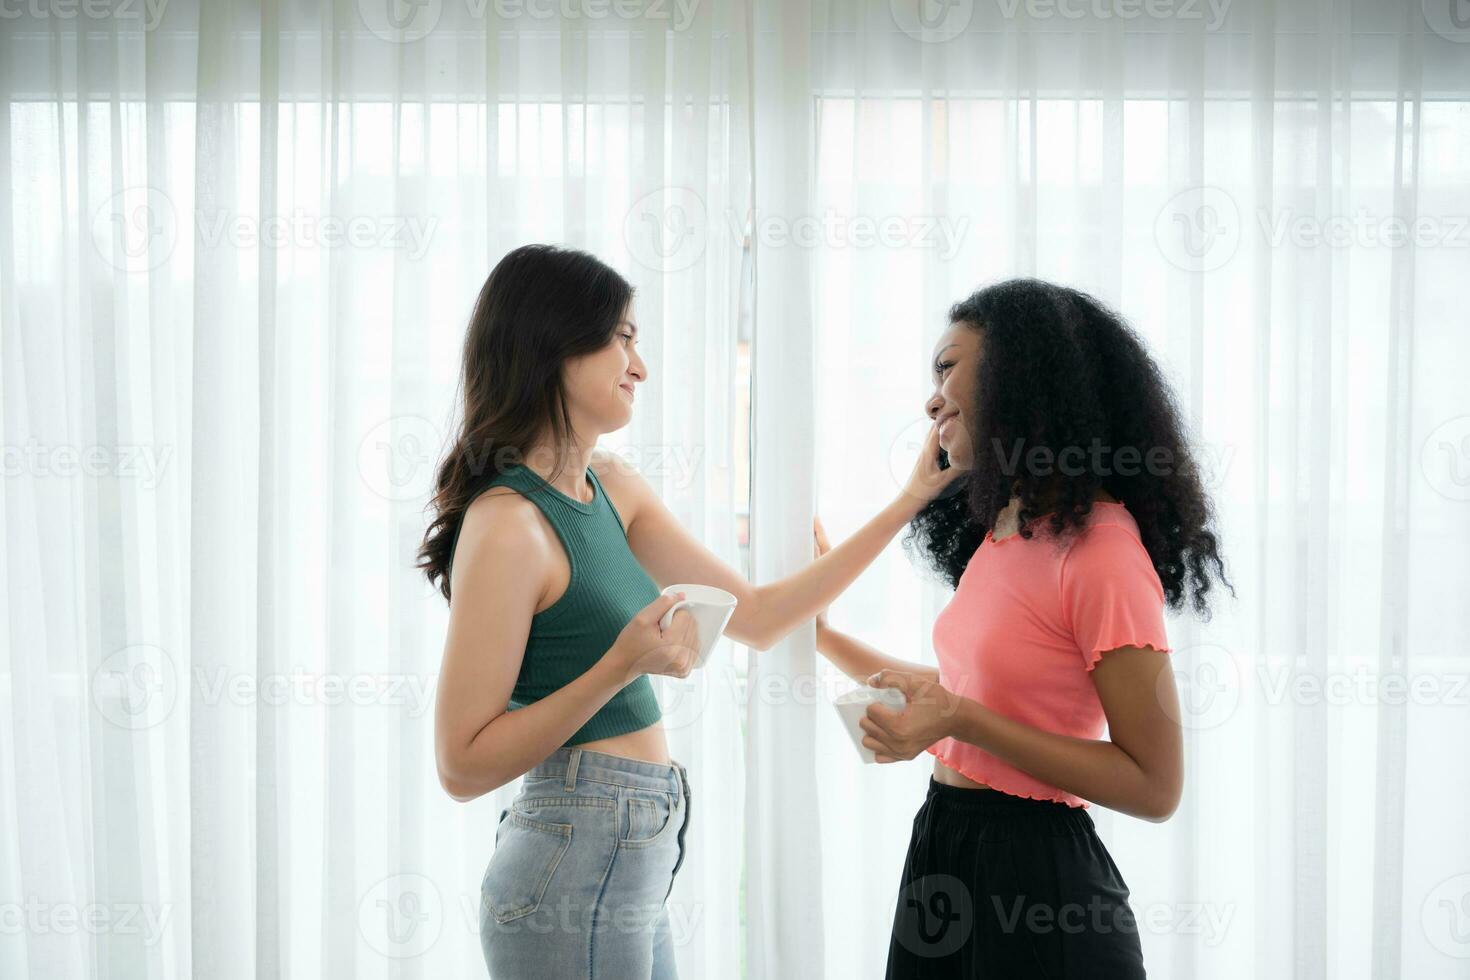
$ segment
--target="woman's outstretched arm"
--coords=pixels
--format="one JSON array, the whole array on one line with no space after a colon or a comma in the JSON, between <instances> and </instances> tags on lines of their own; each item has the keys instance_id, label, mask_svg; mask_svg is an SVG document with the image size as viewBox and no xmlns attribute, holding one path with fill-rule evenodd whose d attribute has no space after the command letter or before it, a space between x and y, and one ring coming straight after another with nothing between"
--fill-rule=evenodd
<instances>
[{"instance_id":1,"label":"woman's outstretched arm","mask_svg":"<svg viewBox=\"0 0 1470 980\"><path fill-rule=\"evenodd\" d=\"M866 684L869 677L885 669L907 671L938 681L939 674L936 668L891 657L851 635L831 628L825 610L816 616L816 649L830 662L853 680ZM830 544L819 518L814 523L814 555L817 559L830 550Z\"/></svg>"},{"instance_id":2,"label":"woman's outstretched arm","mask_svg":"<svg viewBox=\"0 0 1470 980\"><path fill-rule=\"evenodd\" d=\"M937 668L889 656L851 635L832 629L819 619L816 636L817 651L850 678L865 684L871 676L885 670L904 672L924 677L937 682L940 676Z\"/></svg>"},{"instance_id":3,"label":"woman's outstretched arm","mask_svg":"<svg viewBox=\"0 0 1470 980\"><path fill-rule=\"evenodd\" d=\"M734 594L739 602L726 631L734 640L764 651L828 605L851 584L925 504L938 495L958 473L938 468L938 437L932 426L918 462L901 492L874 517L841 544L803 568L774 582L755 586L710 551L681 525L641 476L620 461L607 464L603 483L616 486L623 500L632 500L632 513L624 517L631 549L648 573L661 587L677 583L695 583L719 587Z\"/></svg>"}]
</instances>

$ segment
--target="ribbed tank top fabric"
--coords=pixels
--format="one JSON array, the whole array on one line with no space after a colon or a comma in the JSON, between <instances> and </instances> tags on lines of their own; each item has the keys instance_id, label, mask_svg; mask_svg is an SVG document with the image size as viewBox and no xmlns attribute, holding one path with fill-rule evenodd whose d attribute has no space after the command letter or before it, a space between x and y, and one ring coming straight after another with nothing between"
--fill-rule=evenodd
<instances>
[{"instance_id":1,"label":"ribbed tank top fabric","mask_svg":"<svg viewBox=\"0 0 1470 980\"><path fill-rule=\"evenodd\" d=\"M533 616L522 663L509 704L510 711L527 706L567 685L591 667L607 652L630 619L660 595L658 587L639 564L628 545L625 527L594 472L587 470L594 494L592 502L583 502L561 493L524 465L516 465L488 481L472 496L471 501L495 486L505 486L522 494L539 508L558 535L570 565L570 580L564 594L549 607ZM640 675L625 686L563 744L569 746L642 729L662 718L660 709L648 675ZM460 531L457 527L451 551L451 566Z\"/></svg>"}]
</instances>

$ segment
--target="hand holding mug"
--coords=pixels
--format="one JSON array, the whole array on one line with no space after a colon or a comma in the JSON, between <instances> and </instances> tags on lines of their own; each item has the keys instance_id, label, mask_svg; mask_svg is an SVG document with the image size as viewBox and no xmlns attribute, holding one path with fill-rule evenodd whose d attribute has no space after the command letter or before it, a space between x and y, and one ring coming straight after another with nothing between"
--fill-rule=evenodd
<instances>
[{"instance_id":1,"label":"hand holding mug","mask_svg":"<svg viewBox=\"0 0 1470 980\"><path fill-rule=\"evenodd\" d=\"M691 616L696 626L696 635L693 645L696 651L692 667L697 668L704 666L731 618L738 603L736 596L720 588L697 584L679 584L666 587L663 591L665 597L678 596L678 600L663 613L662 624L667 629L673 618L682 615Z\"/></svg>"},{"instance_id":2,"label":"hand holding mug","mask_svg":"<svg viewBox=\"0 0 1470 980\"><path fill-rule=\"evenodd\" d=\"M674 608L685 598L682 592L660 596L637 613L623 628L609 653L627 681L643 674L658 674L685 678L697 661L699 649L698 629L694 617L684 610ZM668 619L667 627L662 621Z\"/></svg>"}]
</instances>

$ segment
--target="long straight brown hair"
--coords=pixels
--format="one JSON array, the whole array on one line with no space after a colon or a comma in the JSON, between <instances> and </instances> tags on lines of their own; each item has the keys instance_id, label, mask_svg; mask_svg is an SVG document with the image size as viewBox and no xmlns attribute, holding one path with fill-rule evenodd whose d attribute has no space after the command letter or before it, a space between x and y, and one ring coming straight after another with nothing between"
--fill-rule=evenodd
<instances>
[{"instance_id":1,"label":"long straight brown hair","mask_svg":"<svg viewBox=\"0 0 1470 980\"><path fill-rule=\"evenodd\" d=\"M478 295L463 347L457 432L437 470L435 491L429 505L434 514L418 552L418 567L449 601L452 548L469 502L486 483L523 461L534 440L546 433L558 447L569 443L572 431L561 367L570 358L596 351L611 342L632 298L633 288L621 275L594 256L580 251L533 243L511 251L494 267ZM566 456L560 452L553 477L561 471Z\"/></svg>"}]
</instances>

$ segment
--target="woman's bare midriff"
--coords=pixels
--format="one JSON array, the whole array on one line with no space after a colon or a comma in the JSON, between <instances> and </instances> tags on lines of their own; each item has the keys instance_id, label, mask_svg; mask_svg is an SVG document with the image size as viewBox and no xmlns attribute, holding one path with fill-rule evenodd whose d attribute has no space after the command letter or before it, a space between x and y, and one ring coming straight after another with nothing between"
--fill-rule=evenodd
<instances>
[{"instance_id":1,"label":"woman's bare midriff","mask_svg":"<svg viewBox=\"0 0 1470 980\"><path fill-rule=\"evenodd\" d=\"M937 757L934 762L933 779L942 784L963 788L975 789L990 788L986 784L972 780L943 764Z\"/></svg>"},{"instance_id":2,"label":"woman's bare midriff","mask_svg":"<svg viewBox=\"0 0 1470 980\"><path fill-rule=\"evenodd\" d=\"M616 736L584 742L569 747L584 749L660 765L669 765L671 761L664 729L661 722L656 722L642 729Z\"/></svg>"}]
</instances>

